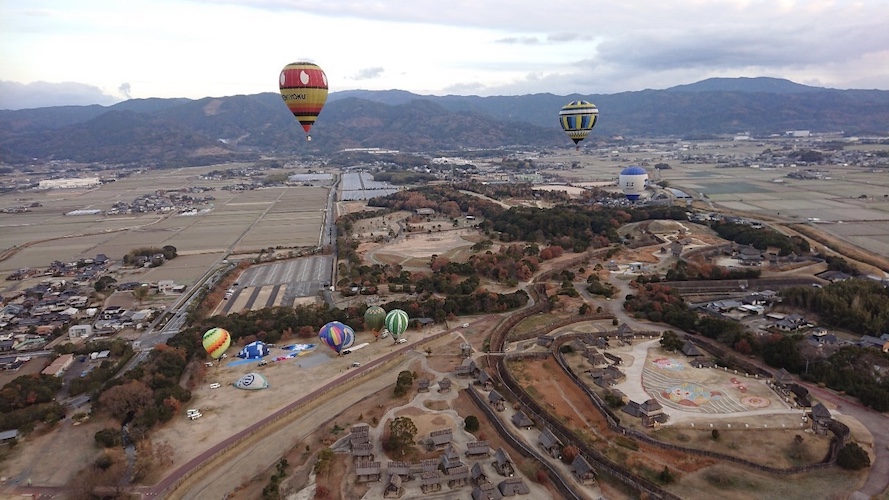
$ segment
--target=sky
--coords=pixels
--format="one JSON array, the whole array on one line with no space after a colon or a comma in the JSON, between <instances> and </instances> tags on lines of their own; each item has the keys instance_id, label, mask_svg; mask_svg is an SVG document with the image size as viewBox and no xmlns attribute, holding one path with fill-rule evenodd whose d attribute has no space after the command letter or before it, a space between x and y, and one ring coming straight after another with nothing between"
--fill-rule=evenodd
<instances>
[{"instance_id":1,"label":"sky","mask_svg":"<svg viewBox=\"0 0 889 500\"><path fill-rule=\"evenodd\" d=\"M170 97L202 98L278 91L278 72L289 62L308 61L321 65L327 75L331 91L397 89L436 95L608 94L647 89L662 89L715 77L776 77L818 87L889 90L889 1L885 0L569 0L0 0L0 110L60 105L111 104L130 98Z\"/></svg>"}]
</instances>

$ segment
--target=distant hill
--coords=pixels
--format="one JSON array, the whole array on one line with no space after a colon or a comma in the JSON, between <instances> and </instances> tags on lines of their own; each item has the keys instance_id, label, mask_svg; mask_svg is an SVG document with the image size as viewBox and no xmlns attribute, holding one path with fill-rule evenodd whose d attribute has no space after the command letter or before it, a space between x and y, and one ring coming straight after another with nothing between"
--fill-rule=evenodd
<instances>
[{"instance_id":1,"label":"distant hill","mask_svg":"<svg viewBox=\"0 0 889 500\"><path fill-rule=\"evenodd\" d=\"M675 92L732 92L786 94L795 94L809 92L818 92L826 89L803 85L784 79L764 77L740 77L738 78L712 78L691 84L675 86L665 90Z\"/></svg>"},{"instance_id":2,"label":"distant hill","mask_svg":"<svg viewBox=\"0 0 889 500\"><path fill-rule=\"evenodd\" d=\"M276 93L197 99L145 99L125 101L111 106L73 106L0 111L0 160L14 164L49 159L165 166L197 165L229 160L249 160L265 153L331 153L345 148L376 147L414 151L426 151L517 146L541 148L571 145L558 126L557 112L566 102L582 98L596 103L600 110L600 121L583 146L589 147L616 136L659 136L692 137L745 132L760 136L799 129L860 134L889 134L889 91L824 89L773 78L716 78L668 89L597 95L445 96L420 95L400 90L376 91L356 90L332 93L312 132L313 140L309 142Z\"/></svg>"}]
</instances>

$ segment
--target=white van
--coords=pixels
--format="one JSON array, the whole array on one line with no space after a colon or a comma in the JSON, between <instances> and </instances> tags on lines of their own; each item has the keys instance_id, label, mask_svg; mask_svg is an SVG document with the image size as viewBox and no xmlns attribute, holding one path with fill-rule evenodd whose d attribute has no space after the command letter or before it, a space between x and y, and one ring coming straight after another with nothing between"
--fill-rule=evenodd
<instances>
[{"instance_id":1,"label":"white van","mask_svg":"<svg viewBox=\"0 0 889 500\"><path fill-rule=\"evenodd\" d=\"M361 366L361 363L359 362L353 362L351 365L352 368L356 368Z\"/></svg>"},{"instance_id":2,"label":"white van","mask_svg":"<svg viewBox=\"0 0 889 500\"><path fill-rule=\"evenodd\" d=\"M209 389L217 389L221 387L222 386L218 383L211 383L209 387L211 388Z\"/></svg>"}]
</instances>

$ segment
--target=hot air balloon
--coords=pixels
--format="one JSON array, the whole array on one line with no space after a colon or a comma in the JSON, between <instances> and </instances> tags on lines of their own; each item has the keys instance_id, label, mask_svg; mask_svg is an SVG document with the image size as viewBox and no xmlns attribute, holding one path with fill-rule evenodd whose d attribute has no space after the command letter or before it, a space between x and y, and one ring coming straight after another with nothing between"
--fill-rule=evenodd
<instances>
[{"instance_id":1,"label":"hot air balloon","mask_svg":"<svg viewBox=\"0 0 889 500\"><path fill-rule=\"evenodd\" d=\"M392 335L395 340L404 333L408 327L409 317L405 311L398 309L394 309L386 315L384 323L386 328Z\"/></svg>"},{"instance_id":2,"label":"hot air balloon","mask_svg":"<svg viewBox=\"0 0 889 500\"><path fill-rule=\"evenodd\" d=\"M324 71L315 64L307 62L296 62L286 65L280 74L279 81L280 91L284 101L290 111L303 127L306 133L307 140L311 140L309 133L312 126L315 122L325 103L328 95L328 82Z\"/></svg>"},{"instance_id":3,"label":"hot air balloon","mask_svg":"<svg viewBox=\"0 0 889 500\"><path fill-rule=\"evenodd\" d=\"M233 385L237 388L247 390L260 390L269 387L268 379L259 373L248 373L239 378Z\"/></svg>"},{"instance_id":4,"label":"hot air balloon","mask_svg":"<svg viewBox=\"0 0 889 500\"><path fill-rule=\"evenodd\" d=\"M569 103L560 109L559 116L561 127L574 142L577 150L579 142L586 138L592 130L597 121L598 113L598 108L593 104L584 100L577 100Z\"/></svg>"},{"instance_id":5,"label":"hot air balloon","mask_svg":"<svg viewBox=\"0 0 889 500\"><path fill-rule=\"evenodd\" d=\"M202 342L203 346L212 359L218 359L229 348L231 341L231 337L228 331L222 328L212 328L203 334Z\"/></svg>"},{"instance_id":6,"label":"hot air balloon","mask_svg":"<svg viewBox=\"0 0 889 500\"><path fill-rule=\"evenodd\" d=\"M637 166L629 166L621 171L619 178L619 186L628 200L634 201L638 199L645 188L648 180L648 176L647 172L644 168Z\"/></svg>"},{"instance_id":7,"label":"hot air balloon","mask_svg":"<svg viewBox=\"0 0 889 500\"><path fill-rule=\"evenodd\" d=\"M350 327L340 322L334 321L328 323L321 328L319 332L319 337L321 341L339 355L354 343L355 337L355 331Z\"/></svg>"},{"instance_id":8,"label":"hot air balloon","mask_svg":"<svg viewBox=\"0 0 889 500\"><path fill-rule=\"evenodd\" d=\"M260 359L270 354L268 346L262 341L255 341L248 344L238 352L237 356L244 359Z\"/></svg>"},{"instance_id":9,"label":"hot air balloon","mask_svg":"<svg viewBox=\"0 0 889 500\"><path fill-rule=\"evenodd\" d=\"M380 331L383 327L385 323L386 312L382 307L376 306L372 306L367 309L364 314L364 321L366 326L374 333L375 337L378 337Z\"/></svg>"}]
</instances>

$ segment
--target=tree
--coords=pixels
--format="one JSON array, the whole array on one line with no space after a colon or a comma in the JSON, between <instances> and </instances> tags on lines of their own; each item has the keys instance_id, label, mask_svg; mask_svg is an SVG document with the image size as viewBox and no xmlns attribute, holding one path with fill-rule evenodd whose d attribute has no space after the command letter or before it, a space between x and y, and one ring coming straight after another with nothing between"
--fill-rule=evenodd
<instances>
[{"instance_id":1,"label":"tree","mask_svg":"<svg viewBox=\"0 0 889 500\"><path fill-rule=\"evenodd\" d=\"M103 408L107 409L115 418L124 419L129 412L139 413L147 408L152 408L154 405L152 390L142 382L133 380L135 381L113 387L103 392L99 400Z\"/></svg>"},{"instance_id":2,"label":"tree","mask_svg":"<svg viewBox=\"0 0 889 500\"><path fill-rule=\"evenodd\" d=\"M859 470L866 467L870 467L871 463L867 452L856 443L852 442L840 449L837 456L837 465L848 470Z\"/></svg>"},{"instance_id":3,"label":"tree","mask_svg":"<svg viewBox=\"0 0 889 500\"><path fill-rule=\"evenodd\" d=\"M479 421L477 417L473 415L470 415L465 418L464 425L466 431L472 433L478 431L479 427Z\"/></svg>"},{"instance_id":4,"label":"tree","mask_svg":"<svg viewBox=\"0 0 889 500\"><path fill-rule=\"evenodd\" d=\"M162 252L166 260L170 260L177 257L177 250L175 246L170 245L166 245L162 247Z\"/></svg>"},{"instance_id":5,"label":"tree","mask_svg":"<svg viewBox=\"0 0 889 500\"><path fill-rule=\"evenodd\" d=\"M668 330L664 332L660 341L661 346L666 350L671 351L677 351L681 349L685 342L672 330Z\"/></svg>"},{"instance_id":6,"label":"tree","mask_svg":"<svg viewBox=\"0 0 889 500\"><path fill-rule=\"evenodd\" d=\"M149 296L150 292L150 287L146 285L141 285L133 289L132 292L133 297L137 300L139 304L142 304L145 299Z\"/></svg>"},{"instance_id":7,"label":"tree","mask_svg":"<svg viewBox=\"0 0 889 500\"><path fill-rule=\"evenodd\" d=\"M390 434L388 440L389 450L402 455L413 446L415 437L417 433L417 429L412 420L408 417L399 417L390 422L389 429Z\"/></svg>"},{"instance_id":8,"label":"tree","mask_svg":"<svg viewBox=\"0 0 889 500\"><path fill-rule=\"evenodd\" d=\"M111 428L105 428L96 432L94 436L96 443L105 448L110 448L118 446L121 444L121 432L119 429Z\"/></svg>"},{"instance_id":9,"label":"tree","mask_svg":"<svg viewBox=\"0 0 889 500\"><path fill-rule=\"evenodd\" d=\"M396 385L394 391L395 396L398 397L405 395L412 385L413 381L413 375L410 371L404 370L406 371L401 371L398 375Z\"/></svg>"},{"instance_id":10,"label":"tree","mask_svg":"<svg viewBox=\"0 0 889 500\"><path fill-rule=\"evenodd\" d=\"M562 455L561 460L567 464L571 464L579 454L579 448L573 445L567 445L562 450Z\"/></svg>"},{"instance_id":11,"label":"tree","mask_svg":"<svg viewBox=\"0 0 889 500\"><path fill-rule=\"evenodd\" d=\"M658 478L662 484L669 484L675 481L675 477L673 473L669 469L666 465L665 465L662 471L658 474Z\"/></svg>"}]
</instances>

